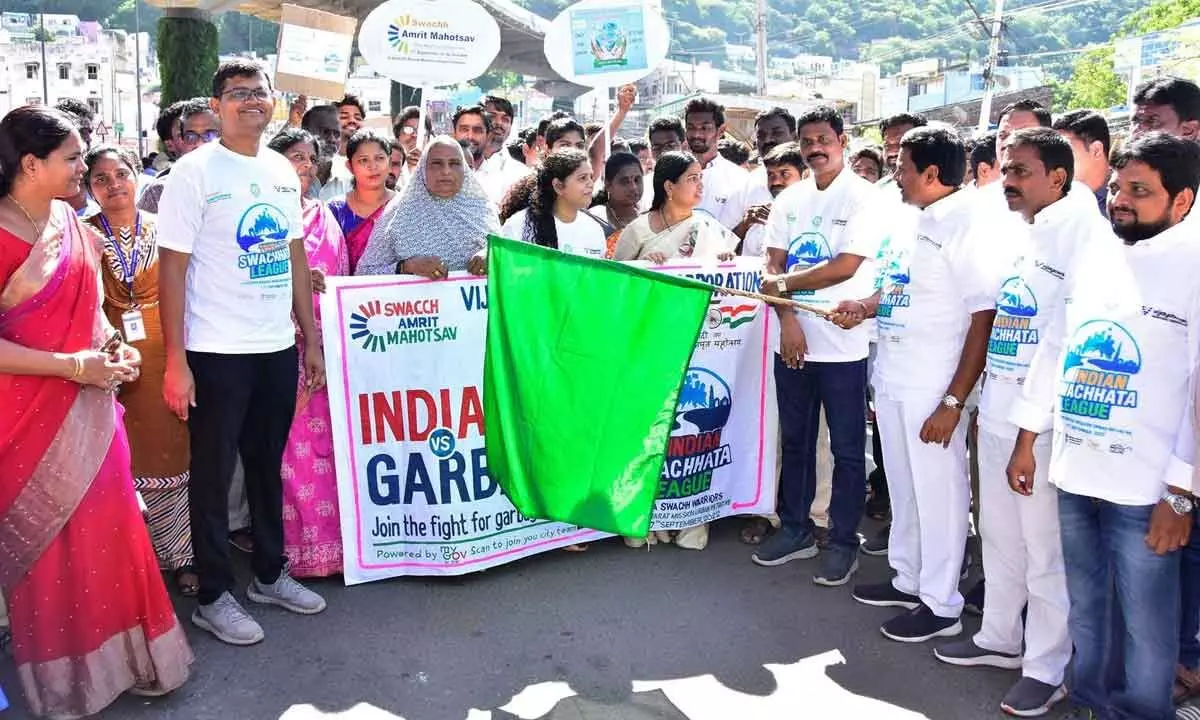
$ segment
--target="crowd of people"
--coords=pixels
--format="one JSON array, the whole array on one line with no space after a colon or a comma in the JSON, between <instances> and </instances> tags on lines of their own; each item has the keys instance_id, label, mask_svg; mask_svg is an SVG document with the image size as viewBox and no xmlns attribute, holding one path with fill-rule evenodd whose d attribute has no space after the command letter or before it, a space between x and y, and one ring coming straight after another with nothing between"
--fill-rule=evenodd
<instances>
[{"instance_id":1,"label":"crowd of people","mask_svg":"<svg viewBox=\"0 0 1200 720\"><path fill-rule=\"evenodd\" d=\"M456 271L485 274L489 233L593 258L664 264L676 259L760 258L763 295L799 299L818 313L776 304L775 366L781 459L777 517L748 519L740 536L763 567L817 558L813 582L835 588L852 582L862 554L886 556L894 579L852 589L855 601L902 611L880 627L884 637L907 644L949 638L932 651L943 663L1020 671L998 706L1013 716L1043 715L1069 694L1083 717L1172 718L1177 705L1200 693L1200 533L1195 520L1195 371L1200 355L1200 246L1188 241L1200 175L1200 88L1186 79L1158 78L1138 88L1130 136L1116 139L1102 115L1081 109L1056 117L1029 99L1002 109L997 132L971 138L912 113L883 120L880 146L849 139L839 111L822 105L797 116L780 107L757 115L752 148L728 136L725 108L705 97L689 101L680 117L657 117L641 139L620 134L636 92L624 87L607 128L557 113L526 129L514 128L514 107L500 96L457 110L445 135L416 107L401 112L390 135L365 127L363 104L350 95L328 105L292 104L287 128L265 138L277 94L260 66L240 59L219 66L210 95L165 107L157 124L163 157L139 159L124 148L91 144L91 112L77 101L17 108L0 120L0 467L0 579L17 670L29 709L40 717L76 717L97 713L122 693L163 695L187 681L192 655L160 574L194 602L192 623L233 646L262 642L265 633L235 595L232 550L250 554L248 600L307 615L323 612L326 600L294 579L339 575L343 561L319 304L331 276L414 274L437 281ZM709 531L703 526L624 541L704 549ZM984 581L962 593L972 525L981 539ZM962 638L964 609L983 615L980 632ZM882 532L859 536L864 516L887 521ZM868 434L877 470L866 473Z\"/></svg>"}]
</instances>

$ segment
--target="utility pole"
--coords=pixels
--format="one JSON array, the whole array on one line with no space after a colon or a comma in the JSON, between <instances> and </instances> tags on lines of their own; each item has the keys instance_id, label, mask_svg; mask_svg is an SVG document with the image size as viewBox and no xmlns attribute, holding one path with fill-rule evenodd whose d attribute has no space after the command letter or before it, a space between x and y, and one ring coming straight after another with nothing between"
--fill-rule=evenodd
<instances>
[{"instance_id":1,"label":"utility pole","mask_svg":"<svg viewBox=\"0 0 1200 720\"><path fill-rule=\"evenodd\" d=\"M141 79L140 26L140 0L134 0L135 37L135 60L134 64L136 93L136 124L138 155L139 160L144 156L145 150L143 142L142 92Z\"/></svg>"},{"instance_id":2,"label":"utility pole","mask_svg":"<svg viewBox=\"0 0 1200 720\"><path fill-rule=\"evenodd\" d=\"M978 130L980 134L986 133L990 125L991 108L996 85L995 76L998 58L1001 46L1001 38L1003 30L1003 12L1004 0L995 0L995 4L988 60L985 69L985 89L981 104Z\"/></svg>"},{"instance_id":3,"label":"utility pole","mask_svg":"<svg viewBox=\"0 0 1200 720\"><path fill-rule=\"evenodd\" d=\"M756 44L757 66L757 94L764 97L767 92L767 17L766 13L767 7L766 0L756 0Z\"/></svg>"},{"instance_id":4,"label":"utility pole","mask_svg":"<svg viewBox=\"0 0 1200 720\"><path fill-rule=\"evenodd\" d=\"M41 40L40 44L41 56L41 71L43 83L43 104L49 106L52 102L49 96L48 83L48 74L46 44L47 33L44 21L44 11L39 11L39 20Z\"/></svg>"}]
</instances>

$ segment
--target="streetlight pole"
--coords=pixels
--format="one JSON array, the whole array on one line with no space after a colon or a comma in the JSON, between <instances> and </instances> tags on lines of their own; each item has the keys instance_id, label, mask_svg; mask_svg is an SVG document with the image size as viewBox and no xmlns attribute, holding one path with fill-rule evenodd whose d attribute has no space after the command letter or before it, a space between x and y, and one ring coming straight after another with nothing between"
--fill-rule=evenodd
<instances>
[{"instance_id":1,"label":"streetlight pole","mask_svg":"<svg viewBox=\"0 0 1200 720\"><path fill-rule=\"evenodd\" d=\"M49 96L48 83L48 75L46 45L46 36L47 34L44 22L44 11L39 11L39 24L41 32L41 41L40 45L41 53L41 69L43 84L43 104L48 105L52 104Z\"/></svg>"},{"instance_id":2,"label":"streetlight pole","mask_svg":"<svg viewBox=\"0 0 1200 720\"><path fill-rule=\"evenodd\" d=\"M134 0L135 38L135 76L136 96L135 100L136 106L136 124L138 155L139 161L144 155L142 105L140 38L140 0Z\"/></svg>"}]
</instances>

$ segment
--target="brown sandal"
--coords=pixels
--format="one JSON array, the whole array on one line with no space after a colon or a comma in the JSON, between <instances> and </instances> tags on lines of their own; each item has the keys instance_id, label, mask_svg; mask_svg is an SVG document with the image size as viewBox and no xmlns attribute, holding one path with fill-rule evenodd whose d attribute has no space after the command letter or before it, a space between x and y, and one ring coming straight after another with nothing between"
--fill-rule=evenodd
<instances>
[{"instance_id":1,"label":"brown sandal","mask_svg":"<svg viewBox=\"0 0 1200 720\"><path fill-rule=\"evenodd\" d=\"M178 591L182 597L192 598L197 596L199 591L198 576L194 567L190 566L183 566L174 571L174 577Z\"/></svg>"},{"instance_id":2,"label":"brown sandal","mask_svg":"<svg viewBox=\"0 0 1200 720\"><path fill-rule=\"evenodd\" d=\"M740 539L742 543L754 546L761 544L770 532L772 528L770 521L764 517L753 517L745 524L740 532Z\"/></svg>"},{"instance_id":3,"label":"brown sandal","mask_svg":"<svg viewBox=\"0 0 1200 720\"><path fill-rule=\"evenodd\" d=\"M1200 696L1200 669L1192 670L1180 665L1177 667L1173 691L1173 700L1177 705L1191 699Z\"/></svg>"}]
</instances>

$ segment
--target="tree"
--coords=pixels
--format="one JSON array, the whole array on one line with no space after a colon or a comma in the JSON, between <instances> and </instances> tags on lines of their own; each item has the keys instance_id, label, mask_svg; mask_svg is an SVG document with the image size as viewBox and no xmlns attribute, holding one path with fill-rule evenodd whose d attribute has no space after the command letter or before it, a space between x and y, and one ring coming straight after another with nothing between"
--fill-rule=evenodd
<instances>
[{"instance_id":1,"label":"tree","mask_svg":"<svg viewBox=\"0 0 1200 720\"><path fill-rule=\"evenodd\" d=\"M1064 101L1064 108L1090 108L1103 109L1124 104L1127 94L1127 85L1114 71L1113 58L1114 52L1111 46L1087 52L1077 59L1070 79L1065 85L1065 90L1056 96L1056 101L1061 97Z\"/></svg>"},{"instance_id":2,"label":"tree","mask_svg":"<svg viewBox=\"0 0 1200 720\"><path fill-rule=\"evenodd\" d=\"M205 15L193 10L172 9L159 20L157 51L162 82L161 105L165 107L179 100L202 96L210 96L212 92L212 79L218 65L218 32L216 27Z\"/></svg>"}]
</instances>

